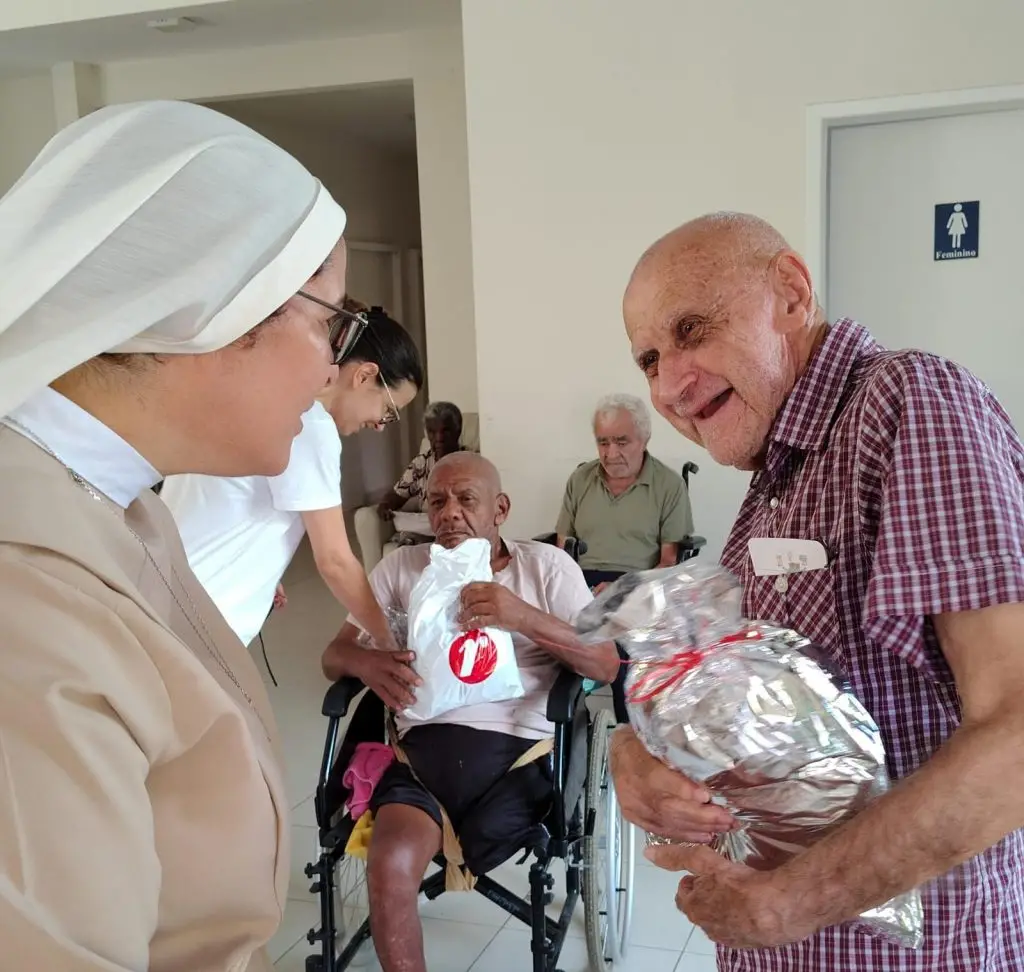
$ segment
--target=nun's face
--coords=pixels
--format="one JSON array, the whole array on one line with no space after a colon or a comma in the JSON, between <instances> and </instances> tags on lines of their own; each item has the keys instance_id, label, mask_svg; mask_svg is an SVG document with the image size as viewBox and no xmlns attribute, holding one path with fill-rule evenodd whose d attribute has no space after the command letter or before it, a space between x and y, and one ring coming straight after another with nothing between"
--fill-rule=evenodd
<instances>
[{"instance_id":1,"label":"nun's face","mask_svg":"<svg viewBox=\"0 0 1024 972\"><path fill-rule=\"evenodd\" d=\"M210 354L190 356L203 375L193 375L194 402L187 406L193 413L190 423L206 448L206 468L200 471L219 476L278 475L287 467L294 437L301 431L301 415L313 405L316 398L337 375L328 338L332 311L304 298L292 298L282 313L259 327L248 339ZM307 282L302 289L329 302L339 303L345 294L346 250L341 240L321 272Z\"/></svg>"}]
</instances>

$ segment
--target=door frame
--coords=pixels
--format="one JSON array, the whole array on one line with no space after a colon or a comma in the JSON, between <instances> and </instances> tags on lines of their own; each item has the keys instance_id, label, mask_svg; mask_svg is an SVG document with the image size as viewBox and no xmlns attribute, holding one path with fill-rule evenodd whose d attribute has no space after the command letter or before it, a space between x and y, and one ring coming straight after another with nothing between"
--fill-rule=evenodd
<instances>
[{"instance_id":1,"label":"door frame","mask_svg":"<svg viewBox=\"0 0 1024 972\"><path fill-rule=\"evenodd\" d=\"M1009 85L810 105L806 108L806 152L805 253L821 305L828 308L828 278L830 136L833 129L892 122L1011 110L1024 108L1024 85Z\"/></svg>"},{"instance_id":2,"label":"door frame","mask_svg":"<svg viewBox=\"0 0 1024 972\"><path fill-rule=\"evenodd\" d=\"M388 254L390 256L393 294L392 306L386 309L398 322L404 321L405 283L402 254L402 249L393 245L353 240L347 242L347 248L353 251Z\"/></svg>"}]
</instances>

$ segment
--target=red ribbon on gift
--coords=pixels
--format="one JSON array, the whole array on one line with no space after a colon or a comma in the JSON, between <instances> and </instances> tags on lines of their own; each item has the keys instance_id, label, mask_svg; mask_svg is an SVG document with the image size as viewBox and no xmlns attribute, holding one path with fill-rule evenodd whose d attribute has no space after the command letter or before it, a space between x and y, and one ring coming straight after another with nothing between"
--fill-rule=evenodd
<instances>
[{"instance_id":1,"label":"red ribbon on gift","mask_svg":"<svg viewBox=\"0 0 1024 972\"><path fill-rule=\"evenodd\" d=\"M673 686L701 662L703 658L703 653L694 649L677 653L664 661L646 663L648 669L632 685L628 694L628 701L635 704L646 703Z\"/></svg>"},{"instance_id":2,"label":"red ribbon on gift","mask_svg":"<svg viewBox=\"0 0 1024 972\"><path fill-rule=\"evenodd\" d=\"M749 628L723 638L704 649L688 649L674 654L665 660L654 662L645 662L646 670L631 687L627 697L629 702L636 704L646 703L673 687L691 671L700 664L708 653L716 648L762 636L760 630L755 628Z\"/></svg>"}]
</instances>

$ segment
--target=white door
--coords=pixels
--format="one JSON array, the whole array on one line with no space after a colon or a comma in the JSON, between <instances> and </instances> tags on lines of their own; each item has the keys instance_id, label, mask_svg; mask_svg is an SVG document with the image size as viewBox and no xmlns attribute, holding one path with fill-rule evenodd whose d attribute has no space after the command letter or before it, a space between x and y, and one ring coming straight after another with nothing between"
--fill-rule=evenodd
<instances>
[{"instance_id":1,"label":"white door","mask_svg":"<svg viewBox=\"0 0 1024 972\"><path fill-rule=\"evenodd\" d=\"M844 128L832 131L830 143L828 264L829 318L856 317L881 343L893 349L918 348L945 356L969 368L992 388L1021 431L1024 426L1024 184L1024 111L1016 110ZM963 228L961 216L949 219L946 214L967 212L974 201L979 202L977 258L937 259L934 244L936 205L960 204L960 210L944 209L941 218L947 250L955 241L951 234Z\"/></svg>"}]
</instances>

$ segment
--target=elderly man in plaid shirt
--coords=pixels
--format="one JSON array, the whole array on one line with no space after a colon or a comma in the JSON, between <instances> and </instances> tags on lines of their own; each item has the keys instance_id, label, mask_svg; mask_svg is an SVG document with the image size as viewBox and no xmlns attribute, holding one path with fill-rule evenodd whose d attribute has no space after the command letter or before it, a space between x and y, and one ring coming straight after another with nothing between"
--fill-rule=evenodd
<instances>
[{"instance_id":1,"label":"elderly man in plaid shirt","mask_svg":"<svg viewBox=\"0 0 1024 972\"><path fill-rule=\"evenodd\" d=\"M653 856L658 864L690 872L680 883L676 904L718 944L718 968L735 972L1008 972L1024 968L1024 658L1024 450L1009 418L988 388L962 367L921 351L886 351L854 320L829 323L817 304L807 266L774 229L756 217L719 213L690 222L654 244L636 267L624 299L624 317L636 362L648 379L653 404L684 436L705 447L716 461L754 474L722 559L745 583L745 614L795 628L822 645L881 727L894 788L846 825L774 872L756 872L699 846L662 848ZM702 789L647 755L630 730L622 728L614 741L612 766L626 816L651 832L703 845L736 824ZM848 923L859 913L917 885L925 902L925 942L919 951L897 948ZM756 576L746 548L750 538L817 539L828 552L828 568L779 578Z\"/></svg>"}]
</instances>

